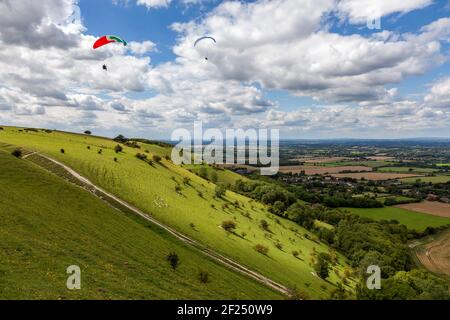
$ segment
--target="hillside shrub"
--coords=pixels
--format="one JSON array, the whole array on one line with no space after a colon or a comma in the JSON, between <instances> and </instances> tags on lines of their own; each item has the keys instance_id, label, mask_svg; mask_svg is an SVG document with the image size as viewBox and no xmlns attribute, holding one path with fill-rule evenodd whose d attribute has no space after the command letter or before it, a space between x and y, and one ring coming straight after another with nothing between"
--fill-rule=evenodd
<instances>
[{"instance_id":1,"label":"hillside shrub","mask_svg":"<svg viewBox=\"0 0 450 320\"><path fill-rule=\"evenodd\" d=\"M214 171L212 171L209 177L210 181L214 183L216 183L218 180L218 176L216 172Z\"/></svg>"},{"instance_id":2,"label":"hillside shrub","mask_svg":"<svg viewBox=\"0 0 450 320\"><path fill-rule=\"evenodd\" d=\"M14 157L19 158L22 156L22 151L19 149L14 149L16 150L12 151L12 153L11 153Z\"/></svg>"},{"instance_id":3,"label":"hillside shrub","mask_svg":"<svg viewBox=\"0 0 450 320\"><path fill-rule=\"evenodd\" d=\"M258 245L255 245L254 249L259 253L264 254L262 255L267 255L269 251L269 248L261 244L256 244Z\"/></svg>"},{"instance_id":4,"label":"hillside shrub","mask_svg":"<svg viewBox=\"0 0 450 320\"><path fill-rule=\"evenodd\" d=\"M142 147L135 141L127 141L123 143L125 144L125 145L131 148L139 149Z\"/></svg>"},{"instance_id":5,"label":"hillside shrub","mask_svg":"<svg viewBox=\"0 0 450 320\"><path fill-rule=\"evenodd\" d=\"M324 279L328 278L331 267L330 265L331 257L329 254L323 252L318 254L317 259L313 267L316 273L320 278Z\"/></svg>"},{"instance_id":6,"label":"hillside shrub","mask_svg":"<svg viewBox=\"0 0 450 320\"><path fill-rule=\"evenodd\" d=\"M265 231L269 231L269 224L266 220L262 219L260 221L260 225L261 229L263 229Z\"/></svg>"},{"instance_id":7,"label":"hillside shrub","mask_svg":"<svg viewBox=\"0 0 450 320\"><path fill-rule=\"evenodd\" d=\"M159 163L161 162L162 158L158 155L153 155L152 158L154 162Z\"/></svg>"},{"instance_id":8,"label":"hillside shrub","mask_svg":"<svg viewBox=\"0 0 450 320\"><path fill-rule=\"evenodd\" d=\"M208 173L206 168L204 167L200 167L199 172L198 170L198 175L203 178L206 179L208 179Z\"/></svg>"},{"instance_id":9,"label":"hillside shrub","mask_svg":"<svg viewBox=\"0 0 450 320\"><path fill-rule=\"evenodd\" d=\"M223 221L221 227L226 231L230 233L234 232L234 231L236 228L236 223L233 221L229 220L227 221Z\"/></svg>"},{"instance_id":10,"label":"hillside shrub","mask_svg":"<svg viewBox=\"0 0 450 320\"><path fill-rule=\"evenodd\" d=\"M209 282L209 273L205 271L200 271L199 274L199 279L201 283L205 284Z\"/></svg>"},{"instance_id":11,"label":"hillside shrub","mask_svg":"<svg viewBox=\"0 0 450 320\"><path fill-rule=\"evenodd\" d=\"M167 260L173 269L175 271L179 264L179 257L176 252L172 252L168 254L167 259Z\"/></svg>"},{"instance_id":12,"label":"hillside shrub","mask_svg":"<svg viewBox=\"0 0 450 320\"><path fill-rule=\"evenodd\" d=\"M226 195L226 190L225 186L221 185L217 185L215 188L215 196L219 198L221 198Z\"/></svg>"},{"instance_id":13,"label":"hillside shrub","mask_svg":"<svg viewBox=\"0 0 450 320\"><path fill-rule=\"evenodd\" d=\"M144 161L147 160L147 155L139 153L138 153L134 156L137 158Z\"/></svg>"}]
</instances>

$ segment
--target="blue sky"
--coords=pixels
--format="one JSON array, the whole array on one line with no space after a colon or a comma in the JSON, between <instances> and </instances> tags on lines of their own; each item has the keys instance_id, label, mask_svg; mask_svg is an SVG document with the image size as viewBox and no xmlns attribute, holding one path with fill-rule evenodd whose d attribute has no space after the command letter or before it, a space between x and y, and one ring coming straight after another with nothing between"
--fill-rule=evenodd
<instances>
[{"instance_id":1,"label":"blue sky","mask_svg":"<svg viewBox=\"0 0 450 320\"><path fill-rule=\"evenodd\" d=\"M83 21L89 33L98 36L106 34L118 34L130 41L141 41L150 40L156 43L158 51L149 54L154 65L174 60L176 56L172 49L176 42L178 34L170 28L172 24L178 22L187 22L200 19L218 5L220 1L207 1L199 5L186 5L179 3L172 3L169 7L157 8L146 8L141 5L137 5L134 1L121 1L114 3L110 0L80 0L79 5L83 13ZM409 12L405 14L393 14L382 17L382 28L403 33L410 32L419 32L422 27L440 18L444 18L450 16L450 7L447 0L440 0L422 9ZM397 86L402 95L413 97L424 93L428 86L433 80L450 74L450 62L431 70L424 74L410 77ZM279 101L282 110L291 111L297 108L319 104L310 97L302 97L294 96L283 90L267 90L264 95L269 99ZM371 30L366 27L345 22L334 25L330 31L345 35L352 34L359 34L367 36L379 30ZM443 44L443 50L448 52L450 48L449 43ZM250 3L255 1L242 1Z\"/></svg>"},{"instance_id":2,"label":"blue sky","mask_svg":"<svg viewBox=\"0 0 450 320\"><path fill-rule=\"evenodd\" d=\"M371 0L279 0L231 1L206 0L43 0L38 3L31 0L0 2L0 52L6 52L0 64L0 123L27 126L34 125L77 131L88 128L97 133L111 136L119 132L129 135L167 139L175 128L192 128L194 121L202 121L205 127L224 129L232 127L255 128L279 128L283 138L396 138L420 136L450 137L450 6L448 0L391 0L387 2ZM91 50L94 39L107 34L114 34L130 42L127 48L111 45L98 50ZM196 38L212 34L218 43L204 43L198 47L192 46ZM366 22L375 16L381 18L381 29L369 29ZM74 20L71 14L76 7L82 15ZM108 64L108 72L103 72L101 65Z\"/></svg>"},{"instance_id":3,"label":"blue sky","mask_svg":"<svg viewBox=\"0 0 450 320\"><path fill-rule=\"evenodd\" d=\"M176 41L177 33L171 30L170 25L176 22L186 22L197 19L214 7L214 1L207 2L201 6L194 5L188 6L174 4L167 8L148 9L135 3L134 1L113 3L111 0L82 0L78 3L82 11L82 15L83 21L90 34L101 36L107 34L117 34L130 41L141 41L150 40L156 43L158 48L158 52L151 55L153 62L157 64L163 62L169 61L175 58L172 49Z\"/></svg>"}]
</instances>

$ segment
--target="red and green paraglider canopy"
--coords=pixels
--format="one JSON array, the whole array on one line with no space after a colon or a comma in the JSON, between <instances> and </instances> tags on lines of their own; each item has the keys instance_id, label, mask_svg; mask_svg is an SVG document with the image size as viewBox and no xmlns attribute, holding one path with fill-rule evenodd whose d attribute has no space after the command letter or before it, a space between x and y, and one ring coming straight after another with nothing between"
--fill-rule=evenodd
<instances>
[{"instance_id":1,"label":"red and green paraglider canopy","mask_svg":"<svg viewBox=\"0 0 450 320\"><path fill-rule=\"evenodd\" d=\"M112 43L121 43L125 46L127 46L127 42L124 40L116 36L111 35L107 35L100 38L94 43L93 48L94 49L96 49L105 45Z\"/></svg>"}]
</instances>

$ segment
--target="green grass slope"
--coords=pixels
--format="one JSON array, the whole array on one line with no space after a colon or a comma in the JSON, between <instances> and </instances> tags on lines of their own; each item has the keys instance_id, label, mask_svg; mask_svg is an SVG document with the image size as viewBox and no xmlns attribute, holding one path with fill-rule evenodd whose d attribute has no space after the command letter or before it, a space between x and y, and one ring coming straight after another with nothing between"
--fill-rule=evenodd
<instances>
[{"instance_id":1,"label":"green grass slope","mask_svg":"<svg viewBox=\"0 0 450 320\"><path fill-rule=\"evenodd\" d=\"M202 164L204 165L185 165L184 167L190 171L198 175L201 174L201 168L204 168L204 173L206 173L205 178L211 182L214 172L216 175L217 179L216 183L230 184L234 184L237 180L247 180L247 178L232 171L220 168L217 168L210 165Z\"/></svg>"},{"instance_id":2,"label":"green grass slope","mask_svg":"<svg viewBox=\"0 0 450 320\"><path fill-rule=\"evenodd\" d=\"M0 150L0 280L0 299L276 299L282 297L262 285L242 275L236 273L212 261L174 238L159 228L133 216L125 215L84 190L46 171L26 160L20 160ZM66 287L66 268L71 265L81 266L81 290L69 291ZM176 252L180 258L179 268L174 272L166 260L168 252ZM209 283L203 284L199 279L199 271L209 272Z\"/></svg>"},{"instance_id":3,"label":"green grass slope","mask_svg":"<svg viewBox=\"0 0 450 320\"><path fill-rule=\"evenodd\" d=\"M415 212L400 208L392 207L385 207L381 208L344 208L354 214L376 220L396 220L408 227L408 228L417 230L418 231L423 231L427 227L437 227L444 226L450 224L450 219L442 217L434 216L421 213Z\"/></svg>"},{"instance_id":4,"label":"green grass slope","mask_svg":"<svg viewBox=\"0 0 450 320\"><path fill-rule=\"evenodd\" d=\"M8 143L44 153L66 164L82 174L98 185L142 210L147 212L160 221L197 240L209 247L287 286L295 286L313 298L325 298L340 280L337 273L342 274L347 265L344 259L340 256L340 263L327 281L320 279L314 274L310 256L314 252L328 252L331 248L318 241L312 241L306 238L305 233L311 239L317 238L293 222L276 217L268 212L266 207L241 195L227 192L225 199L214 197L215 185L190 172L186 168L175 165L163 158L161 164L155 163L151 165L135 157L137 152L143 153L147 149L149 158L156 154L163 156L170 153L169 149L152 145L142 145L141 149L124 148L122 153L116 154L113 149L117 143L103 138L57 132L21 132L16 128L6 128L0 134L0 142ZM234 234L227 234L221 227L222 221L233 220L237 226ZM268 256L258 253L254 248L259 243L269 248ZM269 232L259 227L262 218L270 223ZM301 255L297 258L292 255L293 250L300 251ZM181 190L178 194L175 190L177 184ZM183 182L186 178L190 179L189 184ZM61 147L66 151L63 155L60 151ZM97 152L102 148L102 154Z\"/></svg>"}]
</instances>

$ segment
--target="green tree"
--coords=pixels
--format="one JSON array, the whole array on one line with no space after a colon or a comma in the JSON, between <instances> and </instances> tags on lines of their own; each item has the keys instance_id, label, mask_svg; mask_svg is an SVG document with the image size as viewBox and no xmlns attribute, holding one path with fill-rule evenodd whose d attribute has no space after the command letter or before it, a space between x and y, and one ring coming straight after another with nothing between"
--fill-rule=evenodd
<instances>
[{"instance_id":1,"label":"green tree","mask_svg":"<svg viewBox=\"0 0 450 320\"><path fill-rule=\"evenodd\" d=\"M214 171L213 170L210 174L210 178L211 182L216 183L218 180L218 176L216 172Z\"/></svg>"},{"instance_id":2,"label":"green tree","mask_svg":"<svg viewBox=\"0 0 450 320\"><path fill-rule=\"evenodd\" d=\"M178 267L179 263L179 257L176 252L172 252L168 254L167 259L169 263L174 270Z\"/></svg>"},{"instance_id":3,"label":"green tree","mask_svg":"<svg viewBox=\"0 0 450 320\"><path fill-rule=\"evenodd\" d=\"M153 155L153 156L152 158L154 162L159 163L161 162L162 158L158 155Z\"/></svg>"},{"instance_id":4,"label":"green tree","mask_svg":"<svg viewBox=\"0 0 450 320\"><path fill-rule=\"evenodd\" d=\"M208 179L208 173L206 168L202 166L202 167L199 168L198 175L203 178L206 179Z\"/></svg>"},{"instance_id":5,"label":"green tree","mask_svg":"<svg viewBox=\"0 0 450 320\"><path fill-rule=\"evenodd\" d=\"M219 198L221 198L226 195L226 190L225 186L221 185L217 185L215 188L215 196Z\"/></svg>"},{"instance_id":6,"label":"green tree","mask_svg":"<svg viewBox=\"0 0 450 320\"><path fill-rule=\"evenodd\" d=\"M328 278L331 267L330 266L331 256L328 254L323 252L318 254L317 259L313 267L316 273L320 278L324 279Z\"/></svg>"},{"instance_id":7,"label":"green tree","mask_svg":"<svg viewBox=\"0 0 450 320\"><path fill-rule=\"evenodd\" d=\"M223 229L229 233L233 233L236 228L236 223L233 221L229 220L227 221L223 221L221 226L222 226Z\"/></svg>"},{"instance_id":8,"label":"green tree","mask_svg":"<svg viewBox=\"0 0 450 320\"><path fill-rule=\"evenodd\" d=\"M260 226L263 230L268 231L269 231L269 224L266 220L262 219L260 221Z\"/></svg>"},{"instance_id":9,"label":"green tree","mask_svg":"<svg viewBox=\"0 0 450 320\"><path fill-rule=\"evenodd\" d=\"M114 149L116 153L119 153L123 151L123 149L121 145L117 144Z\"/></svg>"},{"instance_id":10,"label":"green tree","mask_svg":"<svg viewBox=\"0 0 450 320\"><path fill-rule=\"evenodd\" d=\"M12 153L11 153L14 157L19 158L22 156L22 151L19 149L14 149L16 150L12 151Z\"/></svg>"}]
</instances>

